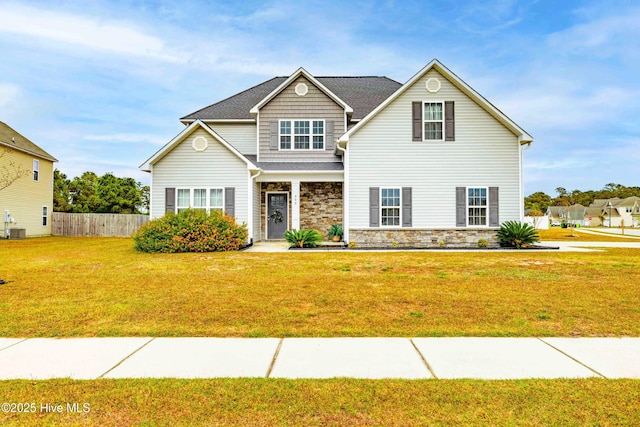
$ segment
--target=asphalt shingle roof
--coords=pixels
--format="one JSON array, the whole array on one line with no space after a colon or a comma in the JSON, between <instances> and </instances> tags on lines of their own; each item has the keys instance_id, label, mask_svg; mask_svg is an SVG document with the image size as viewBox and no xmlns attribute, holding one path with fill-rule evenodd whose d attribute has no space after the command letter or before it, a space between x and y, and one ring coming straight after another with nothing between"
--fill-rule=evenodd
<instances>
[{"instance_id":1,"label":"asphalt shingle roof","mask_svg":"<svg viewBox=\"0 0 640 427\"><path fill-rule=\"evenodd\" d=\"M343 171L343 163L339 162L257 162L257 155L245 155L245 157L258 167L266 171Z\"/></svg>"},{"instance_id":2,"label":"asphalt shingle roof","mask_svg":"<svg viewBox=\"0 0 640 427\"><path fill-rule=\"evenodd\" d=\"M58 160L25 137L3 122L0 122L0 145L3 145L15 150L30 154L54 162Z\"/></svg>"},{"instance_id":3,"label":"asphalt shingle roof","mask_svg":"<svg viewBox=\"0 0 640 427\"><path fill-rule=\"evenodd\" d=\"M353 110L352 120L358 120L363 118L399 88L401 84L387 77L369 76L361 77L315 77L319 82L354 109ZM258 103L285 81L289 77L275 77L237 94L185 116L180 120L251 119L250 109Z\"/></svg>"}]
</instances>

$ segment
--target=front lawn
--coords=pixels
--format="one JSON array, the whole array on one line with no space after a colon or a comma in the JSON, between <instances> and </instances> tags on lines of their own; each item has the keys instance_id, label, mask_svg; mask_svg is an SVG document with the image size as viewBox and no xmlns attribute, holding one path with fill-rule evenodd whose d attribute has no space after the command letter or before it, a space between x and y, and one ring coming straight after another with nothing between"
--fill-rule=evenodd
<instances>
[{"instance_id":1,"label":"front lawn","mask_svg":"<svg viewBox=\"0 0 640 427\"><path fill-rule=\"evenodd\" d=\"M0 337L128 336L218 336L222 337L359 336L640 336L640 250L619 249L590 253L472 251L468 252L377 252L259 253L147 254L135 252L131 239L103 238L44 238L19 241L0 240L0 277L8 282L0 287Z\"/></svg>"},{"instance_id":2,"label":"front lawn","mask_svg":"<svg viewBox=\"0 0 640 427\"><path fill-rule=\"evenodd\" d=\"M153 379L149 380L110 380L76 381L68 380L0 382L0 394L6 402L34 403L36 413L0 412L0 423L25 426L58 425L99 425L118 426L141 425L193 425L266 426L283 425L306 426L423 426L427 425L556 426L636 426L640 424L640 381L591 379L575 380L529 380L507 381L443 380L366 380L344 379L318 380L230 379L196 380ZM40 411L47 403L52 407L62 404L62 413ZM71 403L71 409L78 408L89 412L68 412L66 403Z\"/></svg>"}]
</instances>

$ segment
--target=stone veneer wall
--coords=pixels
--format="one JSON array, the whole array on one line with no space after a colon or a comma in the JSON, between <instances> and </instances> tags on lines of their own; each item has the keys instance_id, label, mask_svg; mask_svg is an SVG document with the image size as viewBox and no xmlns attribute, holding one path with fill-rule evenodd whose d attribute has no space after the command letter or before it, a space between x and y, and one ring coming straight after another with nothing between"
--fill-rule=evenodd
<instances>
[{"instance_id":1,"label":"stone veneer wall","mask_svg":"<svg viewBox=\"0 0 640 427\"><path fill-rule=\"evenodd\" d=\"M262 240L267 240L266 231L266 192L286 192L288 195L288 225L291 226L291 188L290 183L286 182L278 182L274 183L270 182L261 182L261 217L260 222L261 226L260 230L260 235Z\"/></svg>"},{"instance_id":2,"label":"stone veneer wall","mask_svg":"<svg viewBox=\"0 0 640 427\"><path fill-rule=\"evenodd\" d=\"M358 247L382 247L386 248L401 247L427 248L456 247L477 247L479 239L487 239L490 248L499 246L496 236L497 229L349 229L349 244Z\"/></svg>"},{"instance_id":3,"label":"stone veneer wall","mask_svg":"<svg viewBox=\"0 0 640 427\"><path fill-rule=\"evenodd\" d=\"M332 224L342 224L343 220L343 184L340 182L302 182L300 189L300 228L312 228L321 232L325 238Z\"/></svg>"}]
</instances>

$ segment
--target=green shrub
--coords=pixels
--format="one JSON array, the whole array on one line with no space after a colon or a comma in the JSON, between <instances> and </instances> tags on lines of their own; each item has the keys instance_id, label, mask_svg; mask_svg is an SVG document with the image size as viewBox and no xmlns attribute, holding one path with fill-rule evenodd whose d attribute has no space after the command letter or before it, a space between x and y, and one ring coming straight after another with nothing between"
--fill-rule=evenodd
<instances>
[{"instance_id":1,"label":"green shrub","mask_svg":"<svg viewBox=\"0 0 640 427\"><path fill-rule=\"evenodd\" d=\"M178 214L168 213L163 217L149 221L139 229L133 236L135 249L142 252L161 252L165 253L188 252L205 252L237 250L247 242L248 233L245 224L238 225L233 218L218 211L208 214L203 210L188 209Z\"/></svg>"},{"instance_id":2,"label":"green shrub","mask_svg":"<svg viewBox=\"0 0 640 427\"><path fill-rule=\"evenodd\" d=\"M483 248L487 248L489 244L488 240L483 238L480 238L477 243L478 247Z\"/></svg>"},{"instance_id":3,"label":"green shrub","mask_svg":"<svg viewBox=\"0 0 640 427\"><path fill-rule=\"evenodd\" d=\"M501 246L510 246L519 249L540 241L537 231L534 227L529 224L523 223L516 221L505 221L501 226L496 236Z\"/></svg>"},{"instance_id":4,"label":"green shrub","mask_svg":"<svg viewBox=\"0 0 640 427\"><path fill-rule=\"evenodd\" d=\"M287 230L284 235L285 239L289 242L291 247L317 247L318 242L322 241L322 236L317 230L311 229L302 229L298 230L292 229L294 230Z\"/></svg>"}]
</instances>

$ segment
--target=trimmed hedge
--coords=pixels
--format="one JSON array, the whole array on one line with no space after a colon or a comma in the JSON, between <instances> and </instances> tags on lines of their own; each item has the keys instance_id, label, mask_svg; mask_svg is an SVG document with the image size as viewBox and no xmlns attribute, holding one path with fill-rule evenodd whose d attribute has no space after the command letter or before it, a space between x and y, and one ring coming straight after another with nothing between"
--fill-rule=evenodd
<instances>
[{"instance_id":1,"label":"trimmed hedge","mask_svg":"<svg viewBox=\"0 0 640 427\"><path fill-rule=\"evenodd\" d=\"M225 215L218 211L208 214L203 210L195 209L188 209L178 214L169 212L160 218L152 220L141 227L133 236L135 249L142 252L160 252L165 253L230 251L239 249L247 242L248 232L245 224L238 225L233 217Z\"/></svg>"}]
</instances>

